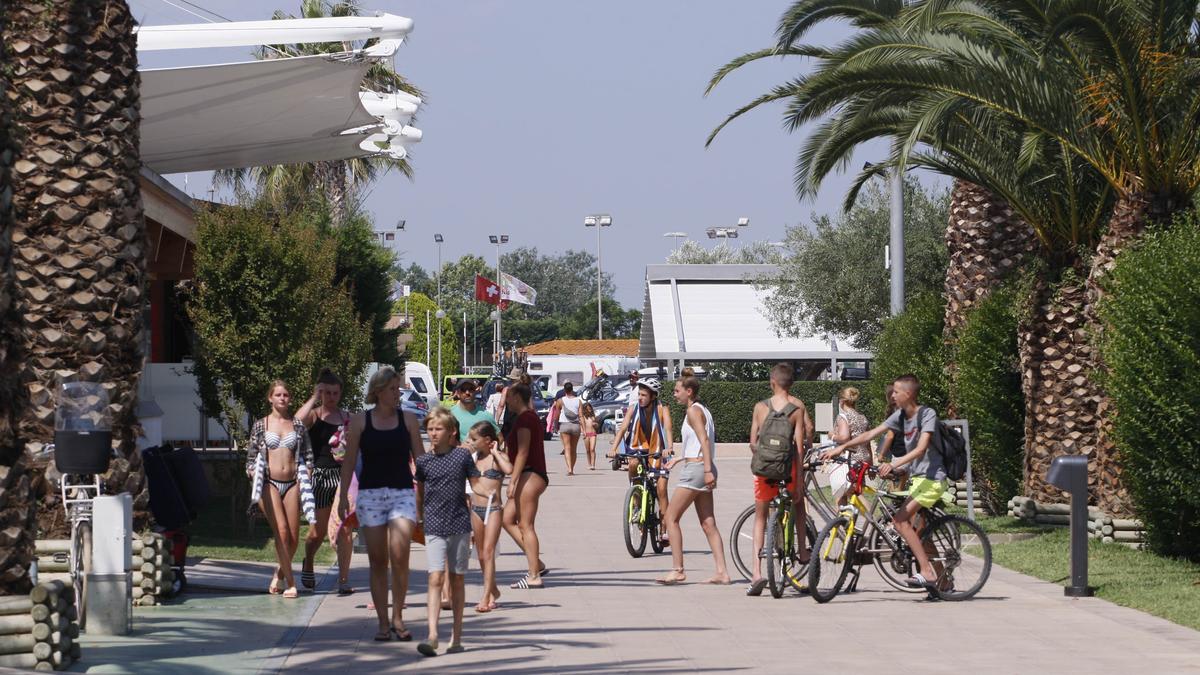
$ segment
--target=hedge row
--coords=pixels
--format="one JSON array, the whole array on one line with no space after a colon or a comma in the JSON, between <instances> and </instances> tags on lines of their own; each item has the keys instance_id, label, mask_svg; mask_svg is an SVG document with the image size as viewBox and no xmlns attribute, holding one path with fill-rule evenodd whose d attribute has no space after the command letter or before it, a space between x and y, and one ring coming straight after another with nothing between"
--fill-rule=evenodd
<instances>
[{"instance_id":1,"label":"hedge row","mask_svg":"<svg viewBox=\"0 0 1200 675\"><path fill-rule=\"evenodd\" d=\"M959 416L970 421L973 475L977 491L986 510L993 514L1004 514L1009 499L1021 494L1024 450L1024 409L1017 343L1017 301L1021 294L1018 284L1011 284L994 291L968 314L959 331L954 349L956 366L953 383L953 395Z\"/></svg>"},{"instance_id":2,"label":"hedge row","mask_svg":"<svg viewBox=\"0 0 1200 675\"><path fill-rule=\"evenodd\" d=\"M1109 296L1101 306L1101 315L1106 324L1101 349L1108 372L1104 382L1115 407L1112 428L1138 515L1146 527L1147 542L1158 553L1200 559L1200 495L1196 475L1200 462L1200 284L1200 216L1191 212L1177 220L1173 228L1148 235L1138 248L1122 253L1112 275Z\"/></svg>"},{"instance_id":3,"label":"hedge row","mask_svg":"<svg viewBox=\"0 0 1200 675\"><path fill-rule=\"evenodd\" d=\"M916 375L921 383L920 402L935 409L941 416L947 408L949 401L949 379L947 375L947 357L943 337L945 305L941 294L925 293L910 299L904 313L887 319L875 345L875 359L872 364L872 378L868 393L872 400L883 401L885 387L899 377L910 373Z\"/></svg>"},{"instance_id":4,"label":"hedge row","mask_svg":"<svg viewBox=\"0 0 1200 675\"><path fill-rule=\"evenodd\" d=\"M712 412L718 443L745 443L749 441L749 432L754 404L770 396L770 386L768 382L705 381L701 386L700 400ZM802 381L794 383L791 393L805 402L810 415L814 415L814 404L818 402L831 402L843 387L854 386L864 393L858 405L870 421L875 421L883 408L877 401L867 398L868 382L852 381ZM664 387L664 400L669 398L675 438L679 438L684 413L683 408L668 394L673 390L674 382L667 382Z\"/></svg>"}]
</instances>

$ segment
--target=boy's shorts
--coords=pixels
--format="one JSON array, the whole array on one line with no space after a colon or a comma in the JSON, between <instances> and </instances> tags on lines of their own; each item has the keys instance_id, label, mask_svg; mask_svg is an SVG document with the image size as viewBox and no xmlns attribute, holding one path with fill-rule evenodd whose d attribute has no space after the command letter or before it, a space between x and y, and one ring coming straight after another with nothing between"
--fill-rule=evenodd
<instances>
[{"instance_id":1,"label":"boy's shorts","mask_svg":"<svg viewBox=\"0 0 1200 675\"><path fill-rule=\"evenodd\" d=\"M756 502L768 502L778 496L779 490L775 482L766 479L756 475L754 478L754 498ZM789 492L795 497L798 480L798 462L793 462L791 478L787 485Z\"/></svg>"},{"instance_id":2,"label":"boy's shorts","mask_svg":"<svg viewBox=\"0 0 1200 675\"><path fill-rule=\"evenodd\" d=\"M429 572L445 571L449 562L449 569L453 574L462 575L467 574L470 549L470 543L471 533L462 533L445 537L431 534L427 534L425 543Z\"/></svg>"},{"instance_id":3,"label":"boy's shorts","mask_svg":"<svg viewBox=\"0 0 1200 675\"><path fill-rule=\"evenodd\" d=\"M923 477L915 477L910 480L908 493L910 498L915 501L923 507L930 508L940 500L946 489L946 485L944 481L934 480Z\"/></svg>"}]
</instances>

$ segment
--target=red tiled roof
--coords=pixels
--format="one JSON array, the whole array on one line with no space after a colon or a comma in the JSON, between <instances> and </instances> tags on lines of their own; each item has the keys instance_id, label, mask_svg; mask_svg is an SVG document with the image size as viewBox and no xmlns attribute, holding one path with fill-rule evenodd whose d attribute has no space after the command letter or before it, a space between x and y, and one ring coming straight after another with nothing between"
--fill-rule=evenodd
<instances>
[{"instance_id":1,"label":"red tiled roof","mask_svg":"<svg viewBox=\"0 0 1200 675\"><path fill-rule=\"evenodd\" d=\"M530 355L612 355L636 357L639 353L639 341L635 339L606 339L604 340L553 340L531 345L525 348L526 353Z\"/></svg>"}]
</instances>

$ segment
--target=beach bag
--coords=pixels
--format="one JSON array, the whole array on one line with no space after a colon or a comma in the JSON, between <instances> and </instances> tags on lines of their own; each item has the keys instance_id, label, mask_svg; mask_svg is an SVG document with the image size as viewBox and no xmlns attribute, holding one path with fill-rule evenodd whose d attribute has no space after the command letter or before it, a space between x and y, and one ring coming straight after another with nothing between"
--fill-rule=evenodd
<instances>
[{"instance_id":1,"label":"beach bag","mask_svg":"<svg viewBox=\"0 0 1200 675\"><path fill-rule=\"evenodd\" d=\"M773 410L769 399L764 402L768 409L768 413L760 429L751 464L751 471L755 475L771 481L789 480L791 476L792 462L796 451L794 439L795 428L789 416L799 408L790 402L781 410Z\"/></svg>"}]
</instances>

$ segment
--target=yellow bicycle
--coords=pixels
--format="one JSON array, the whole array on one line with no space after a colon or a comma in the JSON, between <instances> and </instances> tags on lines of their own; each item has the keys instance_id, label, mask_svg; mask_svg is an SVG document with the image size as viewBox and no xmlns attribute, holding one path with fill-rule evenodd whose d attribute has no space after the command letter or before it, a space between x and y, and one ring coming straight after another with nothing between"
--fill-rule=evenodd
<instances>
[{"instance_id":1,"label":"yellow bicycle","mask_svg":"<svg viewBox=\"0 0 1200 675\"><path fill-rule=\"evenodd\" d=\"M922 509L920 517L920 537L922 544L938 574L928 589L910 587L905 583L917 566L915 555L892 525L895 510L905 498L905 494L877 490L864 480L876 476L876 469L868 463L836 458L832 462L850 463L849 501L817 536L809 569L808 588L810 595L819 603L829 602L842 590L848 576L854 575L847 591L855 591L863 564L872 564L889 585L903 591L928 592L931 599L962 600L975 596L987 581L992 561L990 543L985 533L975 522L957 515L947 514L939 509ZM874 512L882 505L883 516L877 520ZM872 498L869 505L863 498Z\"/></svg>"}]
</instances>

